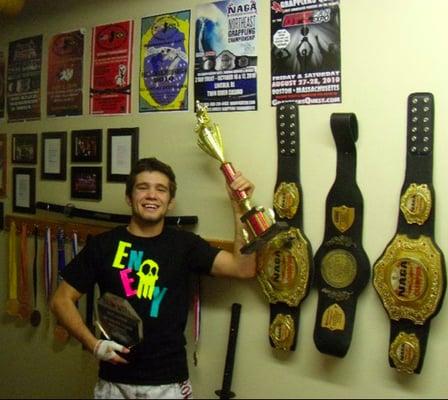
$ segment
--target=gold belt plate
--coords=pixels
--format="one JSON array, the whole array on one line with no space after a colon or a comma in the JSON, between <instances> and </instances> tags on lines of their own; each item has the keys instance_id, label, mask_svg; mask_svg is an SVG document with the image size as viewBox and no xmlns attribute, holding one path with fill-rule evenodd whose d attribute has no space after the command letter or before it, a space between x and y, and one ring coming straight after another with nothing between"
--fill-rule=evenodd
<instances>
[{"instance_id":1,"label":"gold belt plate","mask_svg":"<svg viewBox=\"0 0 448 400\"><path fill-rule=\"evenodd\" d=\"M427 184L422 184L418 185L412 182L400 199L400 208L408 224L414 224L423 225L427 220L430 214L432 203L431 193Z\"/></svg>"},{"instance_id":2,"label":"gold belt plate","mask_svg":"<svg viewBox=\"0 0 448 400\"><path fill-rule=\"evenodd\" d=\"M280 218L292 219L295 215L299 206L300 200L299 192L297 184L293 182L286 183L282 181L275 191L273 203L275 211L276 211Z\"/></svg>"},{"instance_id":3,"label":"gold belt plate","mask_svg":"<svg viewBox=\"0 0 448 400\"><path fill-rule=\"evenodd\" d=\"M269 335L273 343L275 348L281 350L289 351L293 344L295 331L294 322L291 316L280 313L275 316L275 318L271 324L269 330Z\"/></svg>"},{"instance_id":4,"label":"gold belt plate","mask_svg":"<svg viewBox=\"0 0 448 400\"><path fill-rule=\"evenodd\" d=\"M411 320L416 324L423 324L436 310L441 299L443 286L442 256L430 237L422 235L414 240L403 234L397 234L387 248L382 256L375 264L373 270L374 275L373 280L374 286L382 300L390 318L394 320L407 319Z\"/></svg>"},{"instance_id":5,"label":"gold belt plate","mask_svg":"<svg viewBox=\"0 0 448 400\"><path fill-rule=\"evenodd\" d=\"M419 340L415 334L409 334L404 332L400 332L393 341L390 346L389 354L397 370L397 371L409 374L413 374L418 365L421 354Z\"/></svg>"},{"instance_id":6,"label":"gold belt plate","mask_svg":"<svg viewBox=\"0 0 448 400\"><path fill-rule=\"evenodd\" d=\"M262 288L270 303L284 302L290 306L298 306L305 296L309 280L311 261L309 244L298 228L291 228L287 231L281 232L268 242L259 252L257 272L257 278L260 283Z\"/></svg>"}]
</instances>

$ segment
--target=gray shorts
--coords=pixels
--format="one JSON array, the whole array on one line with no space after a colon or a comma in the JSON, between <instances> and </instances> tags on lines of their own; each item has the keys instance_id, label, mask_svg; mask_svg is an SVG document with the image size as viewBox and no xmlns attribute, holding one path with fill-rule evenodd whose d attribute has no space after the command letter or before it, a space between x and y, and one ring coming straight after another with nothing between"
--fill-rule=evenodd
<instances>
[{"instance_id":1,"label":"gray shorts","mask_svg":"<svg viewBox=\"0 0 448 400\"><path fill-rule=\"evenodd\" d=\"M116 383L99 379L94 388L94 398L97 399L193 399L192 388L190 380L187 380L183 382L163 385L139 385Z\"/></svg>"}]
</instances>

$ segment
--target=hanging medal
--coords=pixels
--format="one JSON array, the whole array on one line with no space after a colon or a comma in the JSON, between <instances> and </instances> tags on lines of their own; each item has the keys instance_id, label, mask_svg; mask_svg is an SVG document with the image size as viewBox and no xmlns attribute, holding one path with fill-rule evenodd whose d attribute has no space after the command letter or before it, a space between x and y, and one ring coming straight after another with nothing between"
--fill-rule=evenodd
<instances>
[{"instance_id":1,"label":"hanging medal","mask_svg":"<svg viewBox=\"0 0 448 400\"><path fill-rule=\"evenodd\" d=\"M7 302L6 309L7 313L11 316L19 316L19 308L20 304L17 298L17 270L16 247L16 225L14 221L12 221L10 226L9 243L9 260L8 264L9 274L9 297Z\"/></svg>"},{"instance_id":2,"label":"hanging medal","mask_svg":"<svg viewBox=\"0 0 448 400\"><path fill-rule=\"evenodd\" d=\"M59 286L63 279L61 274L65 266L65 241L64 243L65 237L64 230L59 227L56 235L57 245L57 253L58 257L57 258L58 263L57 278L57 282ZM56 321L56 325L54 329L54 336L56 340L62 343L66 343L69 340L70 336L67 330Z\"/></svg>"}]
</instances>

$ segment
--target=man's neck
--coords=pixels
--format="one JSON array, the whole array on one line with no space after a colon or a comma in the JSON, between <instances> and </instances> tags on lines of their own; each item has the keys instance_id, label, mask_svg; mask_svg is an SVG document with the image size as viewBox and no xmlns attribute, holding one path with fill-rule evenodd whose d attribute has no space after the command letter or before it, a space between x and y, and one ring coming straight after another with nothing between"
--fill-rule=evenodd
<instances>
[{"instance_id":1,"label":"man's neck","mask_svg":"<svg viewBox=\"0 0 448 400\"><path fill-rule=\"evenodd\" d=\"M142 221L132 217L127 229L131 234L135 236L146 237L154 237L160 235L163 230L164 224L164 219L158 222L154 222Z\"/></svg>"}]
</instances>

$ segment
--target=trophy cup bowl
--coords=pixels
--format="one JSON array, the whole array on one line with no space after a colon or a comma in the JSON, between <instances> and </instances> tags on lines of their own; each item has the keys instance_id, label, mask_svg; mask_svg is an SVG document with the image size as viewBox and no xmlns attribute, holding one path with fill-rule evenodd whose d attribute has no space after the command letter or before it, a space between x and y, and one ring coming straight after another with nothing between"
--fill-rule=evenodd
<instances>
[{"instance_id":1,"label":"trophy cup bowl","mask_svg":"<svg viewBox=\"0 0 448 400\"><path fill-rule=\"evenodd\" d=\"M247 229L244 229L244 236L247 243L239 250L244 254L248 254L254 252L270 239L283 230L289 229L286 223L276 222L273 210L258 206L253 206L247 193L241 190L232 190L232 194L238 202L244 213L241 220ZM208 114L207 107L202 105L197 100L196 105L197 110L196 112L197 124L195 130L198 135L197 145L206 153L220 162L221 164L220 168L228 184L232 183L235 179L236 172L232 164L225 159L221 134L218 126L212 122Z\"/></svg>"}]
</instances>

